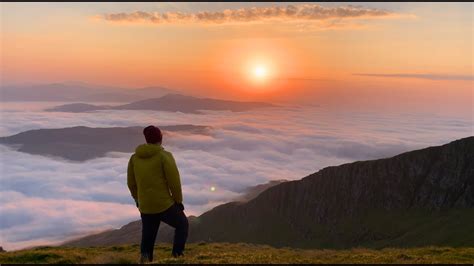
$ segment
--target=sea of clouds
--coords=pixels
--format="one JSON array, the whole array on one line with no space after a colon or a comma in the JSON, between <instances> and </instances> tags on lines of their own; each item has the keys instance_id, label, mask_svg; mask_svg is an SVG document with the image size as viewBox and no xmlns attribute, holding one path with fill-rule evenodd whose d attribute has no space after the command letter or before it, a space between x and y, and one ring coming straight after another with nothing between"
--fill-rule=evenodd
<instances>
[{"instance_id":1,"label":"sea of clouds","mask_svg":"<svg viewBox=\"0 0 474 266\"><path fill-rule=\"evenodd\" d=\"M444 117L431 114L401 113L381 113L366 111L346 111L324 107L299 107L285 106L244 112L207 111L202 114L192 114L151 111L122 111L118 110L81 113L43 112L43 108L54 106L59 103L3 103L1 109L0 136L6 136L33 129L46 128L60 128L76 126L102 127L191 124L211 126L211 135L197 135L172 132L164 140L163 146L174 154L181 174L185 206L187 215L198 215L222 203L235 199L248 187L278 179L299 179L324 167L355 161L387 157L415 149L444 144L453 140L473 135L473 117ZM83 162L74 162L18 152L11 148L0 145L1 194L0 199L0 245L9 250L23 248L33 245L54 244L77 236L119 227L140 217L126 185L126 166L131 153L110 152L107 156Z\"/></svg>"}]
</instances>

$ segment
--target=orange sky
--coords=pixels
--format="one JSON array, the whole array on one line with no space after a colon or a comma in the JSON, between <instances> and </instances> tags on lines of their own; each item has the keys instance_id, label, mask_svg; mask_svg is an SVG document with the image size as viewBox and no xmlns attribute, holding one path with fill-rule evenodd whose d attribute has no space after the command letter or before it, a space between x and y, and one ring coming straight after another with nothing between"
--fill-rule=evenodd
<instances>
[{"instance_id":1,"label":"orange sky","mask_svg":"<svg viewBox=\"0 0 474 266\"><path fill-rule=\"evenodd\" d=\"M473 100L472 3L368 3L362 6L364 17L351 17L350 9L339 17L311 19L304 17L284 17L277 15L268 19L259 13L278 6L288 11L290 5L303 9L302 4L268 3L231 3L227 4L191 3L2 3L1 68L2 84L29 82L53 82L72 80L128 87L151 86L164 86L199 94L224 98L316 101L352 101L356 97L362 104L364 98L389 101L416 98L422 101L439 103L450 101L454 107L462 106L468 112ZM197 21L198 13L206 12L219 15L232 13L239 21L214 21L215 16L204 21ZM252 73L257 65L264 67L269 74L257 83ZM333 9L349 4L328 3L319 5L324 11L313 11L315 16L322 16L325 9ZM158 14L159 23L144 19L136 20L135 11L141 11L148 16ZM395 77L357 76L356 73L399 75ZM241 15L252 8L258 14L250 18ZM123 14L119 21L108 20L113 14ZM177 11L187 15L186 19L177 18ZM167 13L171 18L164 22L161 15Z\"/></svg>"}]
</instances>

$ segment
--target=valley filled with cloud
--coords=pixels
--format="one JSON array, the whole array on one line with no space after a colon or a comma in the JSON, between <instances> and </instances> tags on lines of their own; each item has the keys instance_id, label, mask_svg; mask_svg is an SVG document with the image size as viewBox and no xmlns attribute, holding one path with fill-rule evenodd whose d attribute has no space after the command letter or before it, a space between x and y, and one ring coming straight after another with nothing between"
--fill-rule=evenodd
<instances>
[{"instance_id":1,"label":"valley filled with cloud","mask_svg":"<svg viewBox=\"0 0 474 266\"><path fill-rule=\"evenodd\" d=\"M237 198L249 187L279 179L299 179L325 167L361 160L384 158L415 149L442 144L472 135L472 117L443 117L425 113L380 113L365 111L345 111L323 106L286 106L242 112L218 111L204 111L200 114L154 111L107 110L81 113L45 112L44 108L57 105L57 103L2 103L0 136L8 136L32 129L49 128L62 128L78 126L105 127L145 126L152 124L159 126L189 124L211 126L210 134L197 134L178 132L166 132L162 146L173 153L179 167L183 188L185 211L187 215L199 215L215 206ZM21 248L33 245L58 243L76 236L118 227L140 218L126 185L126 166L131 153L111 152L102 157L79 162L16 151L15 147L0 145L1 194L0 205L0 233L2 246L8 250Z\"/></svg>"}]
</instances>

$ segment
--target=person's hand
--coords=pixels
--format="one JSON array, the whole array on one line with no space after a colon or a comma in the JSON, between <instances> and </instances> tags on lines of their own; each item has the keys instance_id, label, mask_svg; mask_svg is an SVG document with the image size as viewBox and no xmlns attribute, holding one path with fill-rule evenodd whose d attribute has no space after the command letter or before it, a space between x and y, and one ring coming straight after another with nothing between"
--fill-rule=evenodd
<instances>
[{"instance_id":1,"label":"person's hand","mask_svg":"<svg viewBox=\"0 0 474 266\"><path fill-rule=\"evenodd\" d=\"M184 211L184 205L181 203L177 203L177 205L179 209L179 210Z\"/></svg>"}]
</instances>

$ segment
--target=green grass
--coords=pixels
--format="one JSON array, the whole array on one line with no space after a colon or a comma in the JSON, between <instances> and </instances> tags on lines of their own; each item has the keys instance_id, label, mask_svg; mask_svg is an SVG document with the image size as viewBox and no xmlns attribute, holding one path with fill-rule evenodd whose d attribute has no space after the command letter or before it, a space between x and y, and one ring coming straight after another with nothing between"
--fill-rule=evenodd
<instances>
[{"instance_id":1,"label":"green grass","mask_svg":"<svg viewBox=\"0 0 474 266\"><path fill-rule=\"evenodd\" d=\"M185 257L176 259L171 257L171 244L160 244L155 246L155 259L153 263L214 263L218 264L231 263L466 263L470 264L474 263L474 247L467 248L435 247L407 248L387 248L378 250L374 249L360 248L347 249L343 250L276 248L265 245L218 243L197 243L188 244L185 253ZM125 245L119 246L86 248L64 247L42 247L25 250L0 253L0 263L99 263L122 264L137 263L139 256L139 245Z\"/></svg>"}]
</instances>

